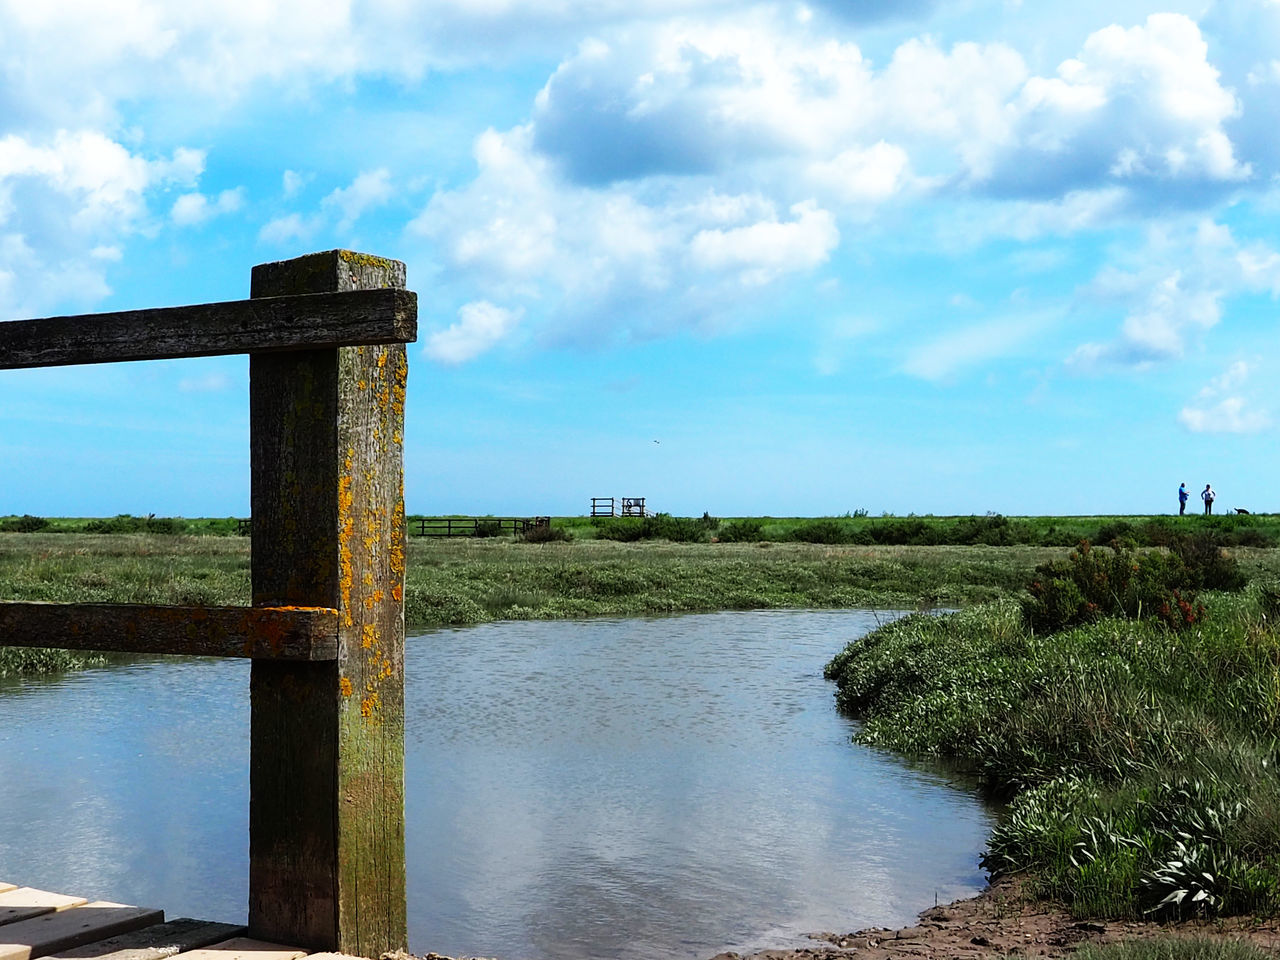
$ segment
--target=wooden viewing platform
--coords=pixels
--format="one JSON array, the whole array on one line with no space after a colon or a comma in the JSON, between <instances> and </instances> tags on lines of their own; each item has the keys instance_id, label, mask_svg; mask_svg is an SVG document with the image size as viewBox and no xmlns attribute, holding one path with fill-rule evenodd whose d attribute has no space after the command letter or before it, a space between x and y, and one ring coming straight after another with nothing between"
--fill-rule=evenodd
<instances>
[{"instance_id":1,"label":"wooden viewing platform","mask_svg":"<svg viewBox=\"0 0 1280 960\"><path fill-rule=\"evenodd\" d=\"M0 960L35 960L46 956L55 960L164 960L173 956L186 960L336 960L341 954L321 953L249 938L243 926L184 918L165 922L164 911L53 893L0 881Z\"/></svg>"},{"instance_id":2,"label":"wooden viewing platform","mask_svg":"<svg viewBox=\"0 0 1280 960\"><path fill-rule=\"evenodd\" d=\"M164 924L162 912L0 884L0 960L27 960L42 956L151 960L177 955L196 960L296 960L320 950L370 958L407 947L404 851L404 621L405 527L402 447L408 365L405 344L416 338L416 295L405 289L405 264L342 249L253 267L249 299L191 306L0 323L0 370L247 353L250 371L251 607L0 602L0 642L5 645L250 658L249 860L247 928L185 920Z\"/></svg>"}]
</instances>

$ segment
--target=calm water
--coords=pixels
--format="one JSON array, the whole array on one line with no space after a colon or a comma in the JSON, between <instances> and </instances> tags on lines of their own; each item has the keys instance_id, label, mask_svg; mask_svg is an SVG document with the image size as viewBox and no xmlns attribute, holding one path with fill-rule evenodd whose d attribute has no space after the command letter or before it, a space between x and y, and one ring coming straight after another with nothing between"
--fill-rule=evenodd
<instances>
[{"instance_id":1,"label":"calm water","mask_svg":"<svg viewBox=\"0 0 1280 960\"><path fill-rule=\"evenodd\" d=\"M507 958L707 958L716 952L792 944L808 931L906 923L924 906L973 893L983 884L976 863L991 817L970 792L941 777L849 743L853 725L836 714L821 666L846 643L876 624L872 613L784 611L547 623L504 623L418 635L408 643L407 768L409 911L412 949ZM242 922L246 897L248 664L230 661L171 659L0 687L0 879L161 907L168 913Z\"/></svg>"}]
</instances>

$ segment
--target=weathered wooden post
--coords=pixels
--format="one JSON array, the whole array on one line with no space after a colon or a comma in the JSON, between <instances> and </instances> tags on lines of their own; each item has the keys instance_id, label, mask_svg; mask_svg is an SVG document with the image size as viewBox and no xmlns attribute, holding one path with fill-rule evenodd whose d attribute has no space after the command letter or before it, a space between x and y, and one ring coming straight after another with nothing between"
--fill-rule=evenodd
<instances>
[{"instance_id":1,"label":"weathered wooden post","mask_svg":"<svg viewBox=\"0 0 1280 960\"><path fill-rule=\"evenodd\" d=\"M370 957L407 946L405 887L403 773L404 520L402 439L407 365L404 343L250 355L252 482L252 591L254 607L329 607L338 610L338 658L325 662L254 661L251 676L249 931L259 938ZM253 268L251 298L405 287L404 263L345 251L331 251Z\"/></svg>"}]
</instances>

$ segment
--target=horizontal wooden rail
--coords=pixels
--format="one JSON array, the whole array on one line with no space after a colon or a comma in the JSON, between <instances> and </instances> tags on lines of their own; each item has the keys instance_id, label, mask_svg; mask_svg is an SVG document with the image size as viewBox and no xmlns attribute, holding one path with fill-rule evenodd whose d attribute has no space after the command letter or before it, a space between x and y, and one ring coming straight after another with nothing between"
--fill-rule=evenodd
<instances>
[{"instance_id":1,"label":"horizontal wooden rail","mask_svg":"<svg viewBox=\"0 0 1280 960\"><path fill-rule=\"evenodd\" d=\"M401 289L379 289L274 297L167 308L0 322L0 369L11 369L108 362L164 359L411 342L417 338L417 294Z\"/></svg>"},{"instance_id":2,"label":"horizontal wooden rail","mask_svg":"<svg viewBox=\"0 0 1280 960\"><path fill-rule=\"evenodd\" d=\"M0 645L153 654L169 654L311 661L334 660L337 656L338 617L336 609L319 607L223 607L77 603L0 602Z\"/></svg>"}]
</instances>

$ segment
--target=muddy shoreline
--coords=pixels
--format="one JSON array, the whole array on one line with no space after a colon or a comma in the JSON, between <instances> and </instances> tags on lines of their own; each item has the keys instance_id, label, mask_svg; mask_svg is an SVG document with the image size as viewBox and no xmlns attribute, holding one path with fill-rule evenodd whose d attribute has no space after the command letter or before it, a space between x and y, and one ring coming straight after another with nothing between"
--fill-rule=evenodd
<instances>
[{"instance_id":1,"label":"muddy shoreline","mask_svg":"<svg viewBox=\"0 0 1280 960\"><path fill-rule=\"evenodd\" d=\"M809 934L813 945L788 949L769 949L748 954L722 952L707 960L832 960L855 957L861 960L891 960L895 958L960 958L964 960L984 960L1012 955L1052 958L1067 958L1084 943L1099 944L1159 937L1213 938L1243 941L1266 950L1280 952L1280 920L1261 921L1250 917L1171 923L1132 921L1078 921L1057 905L1027 898L1017 880L1000 880L975 897L927 909L920 914L918 924L898 929L874 928L845 933L827 932ZM491 960L495 958L451 957L429 952L417 960Z\"/></svg>"},{"instance_id":2,"label":"muddy shoreline","mask_svg":"<svg viewBox=\"0 0 1280 960\"><path fill-rule=\"evenodd\" d=\"M963 958L977 960L1013 955L1053 958L1067 957L1085 943L1100 944L1157 937L1218 938L1245 941L1272 952L1280 949L1280 920L1259 921L1249 916L1222 920L1169 923L1134 921L1079 921L1059 906L1026 897L1018 880L1001 880L975 897L927 909L919 915L919 924L899 929L872 928L849 933L814 933L812 947L763 951L746 955L729 952L719 954L709 960L829 960L852 957L868 960L909 957L930 958Z\"/></svg>"}]
</instances>

